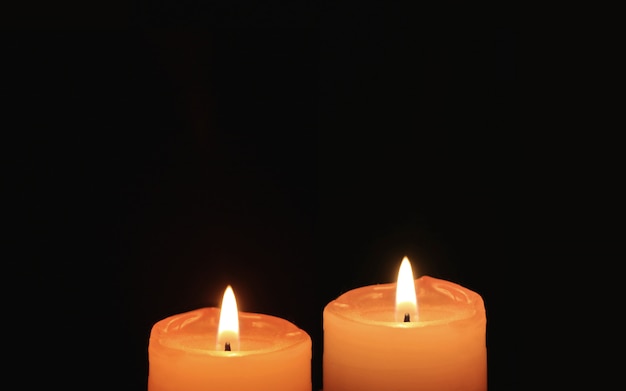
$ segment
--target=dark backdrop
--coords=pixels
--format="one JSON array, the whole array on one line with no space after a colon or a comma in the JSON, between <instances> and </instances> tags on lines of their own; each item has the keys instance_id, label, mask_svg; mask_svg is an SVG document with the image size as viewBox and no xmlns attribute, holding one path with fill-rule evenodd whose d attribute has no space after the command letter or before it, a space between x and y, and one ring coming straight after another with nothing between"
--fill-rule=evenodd
<instances>
[{"instance_id":1,"label":"dark backdrop","mask_svg":"<svg viewBox=\"0 0 626 391\"><path fill-rule=\"evenodd\" d=\"M417 273L455 281L483 295L488 312L489 390L513 390L517 385L517 350L513 328L519 270L518 125L514 31L505 26L433 23L427 28L333 32L315 29L186 31L3 33L3 155L10 164L5 188L9 249L3 276L13 361L21 383L78 384L84 389L145 390L147 374L147 344L151 324L167 316L205 306L217 306L227 284L233 285L241 310L271 314L288 319L309 333L313 341L313 378L315 390L321 388L322 311L325 304L350 288L393 281L402 257L408 254Z\"/></svg>"}]
</instances>

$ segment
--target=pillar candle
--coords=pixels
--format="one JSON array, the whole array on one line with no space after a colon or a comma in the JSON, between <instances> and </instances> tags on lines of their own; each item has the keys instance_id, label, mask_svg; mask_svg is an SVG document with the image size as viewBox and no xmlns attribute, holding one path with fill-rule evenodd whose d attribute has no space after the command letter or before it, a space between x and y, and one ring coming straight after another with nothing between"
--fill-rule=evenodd
<instances>
[{"instance_id":1,"label":"pillar candle","mask_svg":"<svg viewBox=\"0 0 626 391\"><path fill-rule=\"evenodd\" d=\"M406 279L399 273L398 282L361 287L344 293L325 307L323 314L323 391L378 391L382 390L405 391L486 391L487 385L486 316L483 300L479 294L452 282L427 276L414 279L410 267L409 261L405 258L402 265L408 264L410 290L402 292L397 291ZM412 294L415 302L411 303Z\"/></svg>"},{"instance_id":2,"label":"pillar candle","mask_svg":"<svg viewBox=\"0 0 626 391\"><path fill-rule=\"evenodd\" d=\"M230 302L235 304L235 309L208 307L168 317L154 324L151 331L148 348L149 368L147 391L311 391L311 340L308 334L287 320L265 314L238 312L233 294ZM220 313L235 313L235 318L224 323ZM225 292L224 303L228 302L228 296Z\"/></svg>"}]
</instances>

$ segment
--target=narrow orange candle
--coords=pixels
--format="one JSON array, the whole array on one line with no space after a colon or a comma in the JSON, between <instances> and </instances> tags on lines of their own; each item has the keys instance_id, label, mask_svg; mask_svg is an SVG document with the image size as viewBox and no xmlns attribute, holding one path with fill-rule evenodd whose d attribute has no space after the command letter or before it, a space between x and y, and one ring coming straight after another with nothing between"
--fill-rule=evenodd
<instances>
[{"instance_id":1,"label":"narrow orange candle","mask_svg":"<svg viewBox=\"0 0 626 391\"><path fill-rule=\"evenodd\" d=\"M408 259L404 257L397 283L373 285L355 289L343 294L326 306L323 313L324 341L323 366L323 391L378 391L383 390L406 391L487 391L486 316L483 300L479 294L452 282L425 276L414 280Z\"/></svg>"},{"instance_id":2,"label":"narrow orange candle","mask_svg":"<svg viewBox=\"0 0 626 391\"><path fill-rule=\"evenodd\" d=\"M307 333L286 320L268 315L242 312L238 312L233 291L229 286L224 295L222 308L203 308L169 317L157 322L152 328L148 347L149 361L148 391L311 391L311 339Z\"/></svg>"}]
</instances>

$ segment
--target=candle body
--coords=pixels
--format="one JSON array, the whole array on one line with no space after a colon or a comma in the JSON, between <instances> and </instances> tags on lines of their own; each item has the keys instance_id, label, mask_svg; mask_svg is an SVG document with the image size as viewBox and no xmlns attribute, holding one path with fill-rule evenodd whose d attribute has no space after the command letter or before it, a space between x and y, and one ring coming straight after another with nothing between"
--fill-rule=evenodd
<instances>
[{"instance_id":1,"label":"candle body","mask_svg":"<svg viewBox=\"0 0 626 391\"><path fill-rule=\"evenodd\" d=\"M308 334L284 319L262 314L239 312L240 338L240 350L228 352L216 349L217 330L220 310L216 308L202 308L193 311L169 317L158 322L152 328L148 349L149 359L148 391L252 391L311 391L311 340Z\"/></svg>"},{"instance_id":2,"label":"candle body","mask_svg":"<svg viewBox=\"0 0 626 391\"><path fill-rule=\"evenodd\" d=\"M410 322L396 322L394 318L395 310L395 283L369 286L349 291L327 305L324 310L324 320L323 391L378 391L383 390L406 391L486 391L487 385L486 317L482 298L476 293L456 284L426 276L415 280L417 296L419 320Z\"/></svg>"}]
</instances>

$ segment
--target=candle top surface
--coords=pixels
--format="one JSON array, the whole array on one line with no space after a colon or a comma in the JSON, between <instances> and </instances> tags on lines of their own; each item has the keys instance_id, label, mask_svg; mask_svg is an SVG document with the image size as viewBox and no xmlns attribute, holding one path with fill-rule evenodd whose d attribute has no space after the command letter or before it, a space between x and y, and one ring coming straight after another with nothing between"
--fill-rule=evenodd
<instances>
[{"instance_id":1,"label":"candle top surface","mask_svg":"<svg viewBox=\"0 0 626 391\"><path fill-rule=\"evenodd\" d=\"M213 307L207 307L168 317L158 322L153 326L150 337L152 343L156 343L167 348L198 354L218 356L244 356L278 351L287 349L310 340L308 334L287 320L269 315L253 313L239 312L240 342L240 351L229 351L217 350L216 346L220 309Z\"/></svg>"},{"instance_id":2,"label":"candle top surface","mask_svg":"<svg viewBox=\"0 0 626 391\"><path fill-rule=\"evenodd\" d=\"M382 325L400 328L412 328L436 325L441 325L483 316L485 312L483 300L479 294L452 282L427 276L423 276L415 280L415 285L419 318L415 321L405 322L399 322L395 320L395 303L396 283L380 284L353 289L343 294L326 306L325 311L349 321L374 325Z\"/></svg>"}]
</instances>

